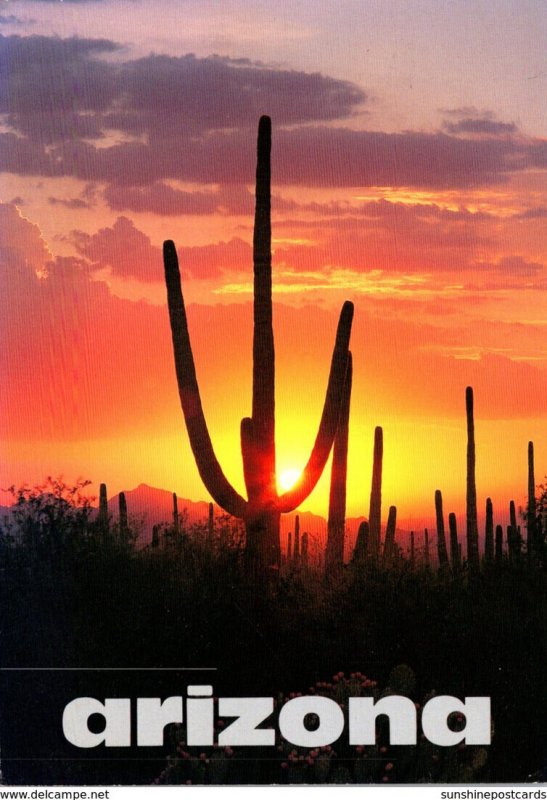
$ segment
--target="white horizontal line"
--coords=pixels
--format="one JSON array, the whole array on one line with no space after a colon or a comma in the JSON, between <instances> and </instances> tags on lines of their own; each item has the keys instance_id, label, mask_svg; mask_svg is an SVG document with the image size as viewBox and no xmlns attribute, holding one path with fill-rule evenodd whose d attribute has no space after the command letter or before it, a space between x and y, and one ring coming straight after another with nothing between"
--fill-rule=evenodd
<instances>
[{"instance_id":1,"label":"white horizontal line","mask_svg":"<svg viewBox=\"0 0 547 800\"><path fill-rule=\"evenodd\" d=\"M0 666L0 671L178 671L217 671L216 667L7 667L1 668Z\"/></svg>"}]
</instances>

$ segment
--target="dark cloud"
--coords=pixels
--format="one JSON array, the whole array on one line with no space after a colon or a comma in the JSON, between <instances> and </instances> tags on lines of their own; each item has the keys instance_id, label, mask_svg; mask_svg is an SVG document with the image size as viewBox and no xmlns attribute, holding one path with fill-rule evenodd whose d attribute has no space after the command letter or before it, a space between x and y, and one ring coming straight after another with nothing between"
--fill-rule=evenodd
<instances>
[{"instance_id":1,"label":"dark cloud","mask_svg":"<svg viewBox=\"0 0 547 800\"><path fill-rule=\"evenodd\" d=\"M112 227L106 227L91 235L81 231L73 231L71 239L88 271L94 272L108 268L112 275L123 278L132 278L144 283L163 282L163 258L161 249L153 245L149 237L137 228L127 217L120 216ZM201 280L215 278L226 272L252 271L252 247L239 238L234 238L229 241L209 245L189 247L177 246L182 277Z\"/></svg>"},{"instance_id":2,"label":"dark cloud","mask_svg":"<svg viewBox=\"0 0 547 800\"><path fill-rule=\"evenodd\" d=\"M547 207L537 207L528 209L515 215L515 218L524 220L539 219L547 218Z\"/></svg>"},{"instance_id":3,"label":"dark cloud","mask_svg":"<svg viewBox=\"0 0 547 800\"><path fill-rule=\"evenodd\" d=\"M114 210L140 210L158 213L213 213L223 207L230 214L248 208L247 197L228 193L222 198L203 192L192 193L168 186L168 180L225 185L249 184L254 179L255 127L261 113L270 113L274 123L274 182L314 186L402 186L432 188L467 188L503 182L515 171L547 167L547 145L516 134L515 127L472 109L453 109L445 131L434 133L407 132L395 134L327 126L321 123L350 117L367 99L357 86L318 74L290 71L228 58L154 55L123 62L120 45L108 40L0 36L0 112L11 131L0 135L0 162L4 170L22 174L53 176L67 175L108 184L106 199ZM119 56L115 61L102 58L112 53Z\"/></svg>"},{"instance_id":4,"label":"dark cloud","mask_svg":"<svg viewBox=\"0 0 547 800\"><path fill-rule=\"evenodd\" d=\"M236 237L227 242L221 242L216 244L197 247L178 247L179 259L185 270L193 279L202 279L215 278L225 272L243 272L252 275L252 247L247 243Z\"/></svg>"},{"instance_id":5,"label":"dark cloud","mask_svg":"<svg viewBox=\"0 0 547 800\"><path fill-rule=\"evenodd\" d=\"M534 262L528 261L520 256L507 256L500 259L496 262L482 262L478 264L472 265L478 273L485 271L494 271L508 276L523 277L534 277L544 271L544 265L538 262Z\"/></svg>"},{"instance_id":6,"label":"dark cloud","mask_svg":"<svg viewBox=\"0 0 547 800\"><path fill-rule=\"evenodd\" d=\"M145 132L152 138L184 137L190 133L251 125L267 109L282 125L321 119L337 119L349 116L357 105L365 101L365 94L353 84L320 75L265 67L219 57L197 58L192 54L179 57L152 55L136 60L116 63L100 60L97 56L121 50L118 44L108 40L51 38L42 36L20 37L0 37L0 74L4 75L1 111L10 114L10 125L34 139L44 141L45 114L59 112L69 117L67 124L79 136L98 137L103 129L114 128L125 133L138 135ZM64 133L60 121L53 119L46 139L52 140ZM100 115L89 121L89 111Z\"/></svg>"},{"instance_id":7,"label":"dark cloud","mask_svg":"<svg viewBox=\"0 0 547 800\"><path fill-rule=\"evenodd\" d=\"M0 12L0 25L18 25L27 24L27 21L24 21L18 17L14 15L2 14Z\"/></svg>"},{"instance_id":8,"label":"dark cloud","mask_svg":"<svg viewBox=\"0 0 547 800\"><path fill-rule=\"evenodd\" d=\"M82 232L74 232L73 239L78 252L90 262L92 270L110 268L112 274L124 278L135 278L142 282L153 282L162 280L163 261L161 249L153 246L148 236L134 226L133 222L125 217L119 217L111 228L103 228L93 235L86 234Z\"/></svg>"},{"instance_id":9,"label":"dark cloud","mask_svg":"<svg viewBox=\"0 0 547 800\"><path fill-rule=\"evenodd\" d=\"M113 184L106 187L104 197L111 209L118 211L147 212L165 216L190 214L195 215L211 214L216 212L246 215L252 214L254 207L254 197L246 187L234 185L225 190L215 192L187 191L174 188L162 182L155 182L149 187L121 187Z\"/></svg>"},{"instance_id":10,"label":"dark cloud","mask_svg":"<svg viewBox=\"0 0 547 800\"><path fill-rule=\"evenodd\" d=\"M416 132L392 133L306 127L293 131L280 131L277 136L279 150L276 159L276 179L283 182L330 186L399 186L459 188L476 186L504 181L510 172L525 168L538 157L532 147L517 140L466 140L440 133L425 134Z\"/></svg>"},{"instance_id":11,"label":"dark cloud","mask_svg":"<svg viewBox=\"0 0 547 800\"><path fill-rule=\"evenodd\" d=\"M52 205L61 205L67 208L75 210L84 209L90 208L92 204L89 202L80 198L64 199L51 196L48 198L48 202Z\"/></svg>"},{"instance_id":12,"label":"dark cloud","mask_svg":"<svg viewBox=\"0 0 547 800\"><path fill-rule=\"evenodd\" d=\"M442 125L446 131L452 134L471 134L502 135L513 134L517 132L517 126L513 123L506 123L484 118L466 118L454 123L450 122L446 122Z\"/></svg>"},{"instance_id":13,"label":"dark cloud","mask_svg":"<svg viewBox=\"0 0 547 800\"><path fill-rule=\"evenodd\" d=\"M274 135L274 180L279 184L299 184L328 187L345 186L401 186L431 188L469 188L504 182L510 174L532 167L544 168L547 164L547 144L516 139L462 139L444 134L405 133L397 134L322 127L306 127L289 130L278 129ZM170 179L201 183L233 184L250 182L254 173L255 135L247 129L187 139L169 136L146 144L136 141L99 149L84 141L68 141L46 150L33 141L10 134L0 135L0 158L6 171L53 176L67 174L89 181L103 181L120 186L143 186ZM151 206L158 202L158 197L150 199ZM185 198L173 197L178 202Z\"/></svg>"},{"instance_id":14,"label":"dark cloud","mask_svg":"<svg viewBox=\"0 0 547 800\"><path fill-rule=\"evenodd\" d=\"M41 113L99 111L107 111L119 92L116 88L115 69L97 59L98 55L110 54L120 50L120 46L110 40L102 39L59 38L35 35L23 37L19 36L0 37L0 112L14 115L11 124L18 125L26 115Z\"/></svg>"}]
</instances>

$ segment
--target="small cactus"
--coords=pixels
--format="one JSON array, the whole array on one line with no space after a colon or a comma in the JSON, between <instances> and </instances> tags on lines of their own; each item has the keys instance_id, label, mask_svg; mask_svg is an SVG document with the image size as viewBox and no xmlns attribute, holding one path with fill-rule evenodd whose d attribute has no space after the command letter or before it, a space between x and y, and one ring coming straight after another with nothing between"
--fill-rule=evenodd
<instances>
[{"instance_id":1,"label":"small cactus","mask_svg":"<svg viewBox=\"0 0 547 800\"><path fill-rule=\"evenodd\" d=\"M366 561L368 549L369 531L369 523L366 521L362 521L359 526L355 545L352 557L352 563L361 564Z\"/></svg>"},{"instance_id":2,"label":"small cactus","mask_svg":"<svg viewBox=\"0 0 547 800\"><path fill-rule=\"evenodd\" d=\"M299 563L301 555L300 550L300 522L299 515L296 515L295 518L294 543L293 544L293 560L295 564Z\"/></svg>"},{"instance_id":3,"label":"small cactus","mask_svg":"<svg viewBox=\"0 0 547 800\"><path fill-rule=\"evenodd\" d=\"M475 446L473 400L473 391L471 387L467 387L466 392L467 441L467 480L466 503L467 538L467 557L469 565L473 569L478 568L479 564L477 509L475 470Z\"/></svg>"},{"instance_id":4,"label":"small cactus","mask_svg":"<svg viewBox=\"0 0 547 800\"><path fill-rule=\"evenodd\" d=\"M157 524L153 526L152 533L151 547L155 549L159 548L160 544L160 525Z\"/></svg>"},{"instance_id":5,"label":"small cactus","mask_svg":"<svg viewBox=\"0 0 547 800\"><path fill-rule=\"evenodd\" d=\"M210 550L212 548L214 540L214 507L212 501L210 504L209 502L208 513L207 538L207 544Z\"/></svg>"},{"instance_id":6,"label":"small cactus","mask_svg":"<svg viewBox=\"0 0 547 800\"><path fill-rule=\"evenodd\" d=\"M383 558L384 566L389 567L392 563L394 558L395 552L396 517L397 511L395 506L391 506L389 509L388 518L386 529Z\"/></svg>"},{"instance_id":7,"label":"small cactus","mask_svg":"<svg viewBox=\"0 0 547 800\"><path fill-rule=\"evenodd\" d=\"M173 527L175 535L179 535L179 522L178 501L177 494L173 491Z\"/></svg>"},{"instance_id":8,"label":"small cactus","mask_svg":"<svg viewBox=\"0 0 547 800\"><path fill-rule=\"evenodd\" d=\"M536 543L536 510L535 487L534 460L534 446L532 440L528 444L528 504L526 520L527 524L527 552L529 557L531 557Z\"/></svg>"},{"instance_id":9,"label":"small cactus","mask_svg":"<svg viewBox=\"0 0 547 800\"><path fill-rule=\"evenodd\" d=\"M370 498L369 519L369 527L370 531L369 542L369 554L372 559L377 559L380 547L381 517L382 464L383 460L383 429L379 426L375 428L374 440L373 463L372 481Z\"/></svg>"},{"instance_id":10,"label":"small cactus","mask_svg":"<svg viewBox=\"0 0 547 800\"><path fill-rule=\"evenodd\" d=\"M307 567L309 558L309 536L308 532L304 532L302 536L301 561L303 567Z\"/></svg>"},{"instance_id":11,"label":"small cactus","mask_svg":"<svg viewBox=\"0 0 547 800\"><path fill-rule=\"evenodd\" d=\"M458 572L461 568L461 549L458 540L456 515L454 513L450 513L448 519L449 523L450 541L450 554L453 572Z\"/></svg>"},{"instance_id":12,"label":"small cactus","mask_svg":"<svg viewBox=\"0 0 547 800\"><path fill-rule=\"evenodd\" d=\"M445 534L443 509L442 502L442 495L440 490L435 490L435 497L436 522L437 528L437 541L439 565L440 569L445 569L448 565L448 557Z\"/></svg>"},{"instance_id":13,"label":"small cactus","mask_svg":"<svg viewBox=\"0 0 547 800\"><path fill-rule=\"evenodd\" d=\"M99 503L99 507L98 522L101 529L105 530L108 526L108 510L107 487L105 483L100 483Z\"/></svg>"},{"instance_id":14,"label":"small cactus","mask_svg":"<svg viewBox=\"0 0 547 800\"><path fill-rule=\"evenodd\" d=\"M491 499L487 497L486 504L485 535L485 561L490 562L494 560L494 537L493 514L493 507Z\"/></svg>"},{"instance_id":15,"label":"small cactus","mask_svg":"<svg viewBox=\"0 0 547 800\"><path fill-rule=\"evenodd\" d=\"M495 560L496 564L501 564L503 557L503 529L501 525L497 525L495 533Z\"/></svg>"},{"instance_id":16,"label":"small cactus","mask_svg":"<svg viewBox=\"0 0 547 800\"><path fill-rule=\"evenodd\" d=\"M428 530L426 527L424 530L424 562L426 569L430 569L430 556L429 539L429 535Z\"/></svg>"},{"instance_id":17,"label":"small cactus","mask_svg":"<svg viewBox=\"0 0 547 800\"><path fill-rule=\"evenodd\" d=\"M129 532L128 523L127 504L125 494L124 492L120 492L118 497L119 505L119 524L120 536L122 540L127 538Z\"/></svg>"}]
</instances>

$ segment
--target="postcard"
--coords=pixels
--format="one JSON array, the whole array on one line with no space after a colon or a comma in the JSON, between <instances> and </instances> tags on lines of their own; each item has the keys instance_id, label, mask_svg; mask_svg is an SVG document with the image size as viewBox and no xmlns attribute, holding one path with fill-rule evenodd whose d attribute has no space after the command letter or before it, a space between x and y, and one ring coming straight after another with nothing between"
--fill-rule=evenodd
<instances>
[{"instance_id":1,"label":"postcard","mask_svg":"<svg viewBox=\"0 0 547 800\"><path fill-rule=\"evenodd\" d=\"M259 0L5 0L0 11L0 221L2 274L0 360L0 770L5 785L461 784L542 782L546 778L547 522L546 156L544 3L377 0L267 4Z\"/></svg>"}]
</instances>

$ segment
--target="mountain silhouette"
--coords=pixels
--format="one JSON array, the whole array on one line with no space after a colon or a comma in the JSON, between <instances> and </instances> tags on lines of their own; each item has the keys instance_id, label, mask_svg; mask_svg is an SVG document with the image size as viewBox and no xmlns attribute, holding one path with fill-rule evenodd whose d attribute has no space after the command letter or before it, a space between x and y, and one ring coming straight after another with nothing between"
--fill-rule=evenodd
<instances>
[{"instance_id":1,"label":"mountain silhouette","mask_svg":"<svg viewBox=\"0 0 547 800\"><path fill-rule=\"evenodd\" d=\"M136 527L141 529L137 540L140 547L151 543L153 525L164 523L171 524L173 520L173 497L172 492L142 483L135 488L124 492L127 504L129 518L136 522ZM327 520L323 517L308 511L299 512L301 534L308 531L310 544L310 554L318 555L324 551L327 533ZM200 500L196 501L178 496L178 510L181 523L187 526L205 523L208 519L209 502ZM350 555L357 535L358 527L365 517L346 519L347 545L348 550L346 557ZM285 551L289 531L294 532L296 513L281 515L281 534L282 546ZM108 502L109 512L115 520L118 516L119 495L114 495ZM226 515L223 509L213 503L215 520Z\"/></svg>"}]
</instances>

